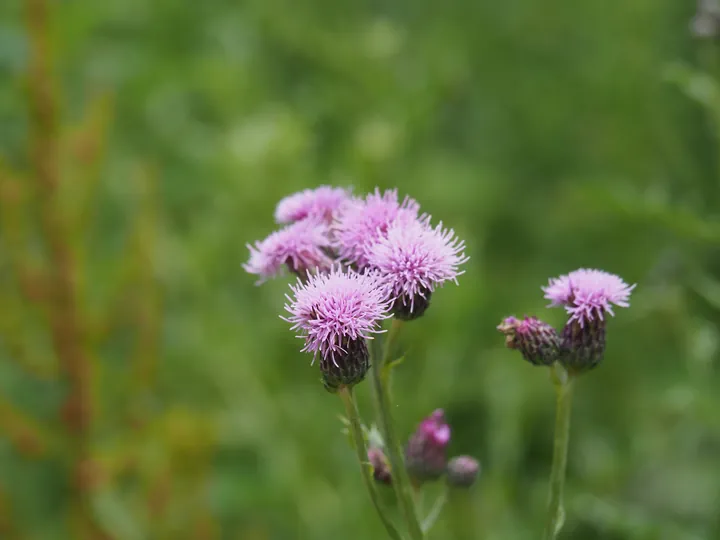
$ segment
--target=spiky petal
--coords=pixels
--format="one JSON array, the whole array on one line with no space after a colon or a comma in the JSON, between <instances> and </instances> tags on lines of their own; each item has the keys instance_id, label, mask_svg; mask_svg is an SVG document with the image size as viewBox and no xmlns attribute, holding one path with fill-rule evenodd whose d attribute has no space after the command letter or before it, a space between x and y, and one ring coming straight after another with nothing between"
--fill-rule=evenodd
<instances>
[{"instance_id":1,"label":"spiky petal","mask_svg":"<svg viewBox=\"0 0 720 540\"><path fill-rule=\"evenodd\" d=\"M557 278L551 278L547 286L542 288L547 299L551 301L550 307L563 306L570 315L571 320L577 321L581 326L597 317L603 321L606 312L613 316L612 306L629 307L629 297L636 284L628 285L618 276L604 271L592 269L579 269Z\"/></svg>"},{"instance_id":2,"label":"spiky petal","mask_svg":"<svg viewBox=\"0 0 720 540\"><path fill-rule=\"evenodd\" d=\"M578 374L596 367L603 359L606 346L606 313L613 315L612 306L629 307L629 297L635 286L626 284L619 276L599 270L589 269L580 269L550 280L548 286L544 287L545 297L551 301L551 306L564 306L570 317L561 333L561 341L562 353L559 361L573 374Z\"/></svg>"},{"instance_id":3,"label":"spiky petal","mask_svg":"<svg viewBox=\"0 0 720 540\"><path fill-rule=\"evenodd\" d=\"M351 200L342 207L332 228L335 246L341 259L362 269L368 266L367 256L369 248L380 238L385 235L391 224L398 221L405 222L417 219L420 205L414 200L408 197L399 202L397 190L388 190L381 194L377 187L374 192L368 195L363 199L356 198Z\"/></svg>"},{"instance_id":4,"label":"spiky petal","mask_svg":"<svg viewBox=\"0 0 720 540\"><path fill-rule=\"evenodd\" d=\"M463 273L458 267L469 259L464 254L464 242L457 238L453 230L443 229L442 222L433 229L429 224L429 217L422 221L414 220L396 220L388 228L386 233L368 248L367 262L370 267L378 270L383 278L388 282L394 304L393 311L398 318L409 320L422 315L429 305L430 296L435 289L447 281L457 282L457 277Z\"/></svg>"},{"instance_id":5,"label":"spiky petal","mask_svg":"<svg viewBox=\"0 0 720 540\"><path fill-rule=\"evenodd\" d=\"M329 229L325 224L315 219L307 219L285 227L272 233L264 239L248 246L250 258L242 267L248 272L259 276L258 284L278 275L287 267L292 272L303 277L309 272L316 270L328 270L334 261L328 256L331 242L328 235Z\"/></svg>"},{"instance_id":6,"label":"spiky petal","mask_svg":"<svg viewBox=\"0 0 720 540\"><path fill-rule=\"evenodd\" d=\"M369 366L369 362L366 339L371 339L373 334L381 332L380 321L389 317L389 302L387 298L387 287L373 271L360 273L335 265L330 272L310 275L306 282L299 281L290 287L294 296L288 296L289 303L284 307L290 315L282 318L291 323L292 327L305 342L302 350L321 357L321 368L326 386L331 391L342 385L352 385L362 380Z\"/></svg>"},{"instance_id":7,"label":"spiky petal","mask_svg":"<svg viewBox=\"0 0 720 540\"><path fill-rule=\"evenodd\" d=\"M350 197L350 193L348 189L324 185L317 188L304 190L283 198L278 204L275 211L275 218L278 223L291 223L311 217L317 218L329 224L337 211Z\"/></svg>"}]
</instances>

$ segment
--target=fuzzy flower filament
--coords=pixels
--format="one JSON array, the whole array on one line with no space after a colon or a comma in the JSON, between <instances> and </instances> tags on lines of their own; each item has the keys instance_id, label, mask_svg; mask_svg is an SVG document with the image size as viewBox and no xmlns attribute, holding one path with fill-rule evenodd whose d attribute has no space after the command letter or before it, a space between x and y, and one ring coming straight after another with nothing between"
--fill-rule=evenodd
<instances>
[{"instance_id":1,"label":"fuzzy flower filament","mask_svg":"<svg viewBox=\"0 0 720 540\"><path fill-rule=\"evenodd\" d=\"M457 277L463 273L458 267L469 259L464 254L464 243L456 237L454 231L443 229L442 223L433 229L429 224L429 218L422 221L395 221L388 228L386 234L378 239L368 250L367 262L370 267L377 270L390 287L390 292L393 302L393 313L400 319L411 320L421 316L429 306L431 294L446 281L457 282Z\"/></svg>"},{"instance_id":2,"label":"fuzzy flower filament","mask_svg":"<svg viewBox=\"0 0 720 540\"><path fill-rule=\"evenodd\" d=\"M247 272L259 275L258 284L278 275L287 267L290 271L302 278L306 277L308 273L314 270L327 270L332 266L333 262L329 255L331 244L328 234L328 227L320 221L313 219L307 219L287 226L280 230L272 233L263 240L247 246L250 252L250 258L243 266Z\"/></svg>"},{"instance_id":3,"label":"fuzzy flower filament","mask_svg":"<svg viewBox=\"0 0 720 540\"><path fill-rule=\"evenodd\" d=\"M349 190L324 185L314 189L307 189L283 198L278 204L275 211L275 218L278 223L291 223L305 219L309 217L321 220L329 224L333 219L335 214L350 198Z\"/></svg>"},{"instance_id":4,"label":"fuzzy flower filament","mask_svg":"<svg viewBox=\"0 0 720 540\"><path fill-rule=\"evenodd\" d=\"M376 188L375 192L368 195L363 199L356 198L349 201L343 206L332 227L333 242L342 261L355 265L358 269L363 269L368 266L368 251L375 242L386 234L389 227L396 222L410 222L418 219L419 205L415 200L407 197L400 202L397 190L389 190L382 193Z\"/></svg>"},{"instance_id":5,"label":"fuzzy flower filament","mask_svg":"<svg viewBox=\"0 0 720 540\"><path fill-rule=\"evenodd\" d=\"M570 372L579 373L594 368L603 360L606 343L606 314L614 315L613 306L629 307L629 297L636 285L628 285L618 276L604 271L592 269L580 269L556 278L552 278L543 290L547 299L551 301L550 307L563 306L570 316L561 333L563 353L560 360Z\"/></svg>"},{"instance_id":6,"label":"fuzzy flower filament","mask_svg":"<svg viewBox=\"0 0 720 540\"><path fill-rule=\"evenodd\" d=\"M369 355L366 340L372 338L372 334L381 332L380 322L390 316L386 287L374 272L358 273L335 265L329 273L310 275L306 283L300 281L291 288L294 296L288 296L289 303L284 307L290 316L284 318L305 342L302 350L320 357L320 367L326 388L330 391L336 391L341 385L350 386L362 381L369 367Z\"/></svg>"}]
</instances>

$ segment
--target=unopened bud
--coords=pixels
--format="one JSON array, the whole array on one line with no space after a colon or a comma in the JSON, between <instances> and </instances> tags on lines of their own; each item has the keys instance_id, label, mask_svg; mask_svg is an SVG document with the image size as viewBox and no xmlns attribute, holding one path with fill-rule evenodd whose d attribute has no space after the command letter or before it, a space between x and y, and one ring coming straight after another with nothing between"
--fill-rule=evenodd
<instances>
[{"instance_id":1,"label":"unopened bud","mask_svg":"<svg viewBox=\"0 0 720 540\"><path fill-rule=\"evenodd\" d=\"M387 485L390 485L392 481L390 465L387 458L382 450L378 447L371 447L368 451L368 459L373 468L373 477L376 482Z\"/></svg>"},{"instance_id":2,"label":"unopened bud","mask_svg":"<svg viewBox=\"0 0 720 540\"><path fill-rule=\"evenodd\" d=\"M450 427L445 421L444 412L439 408L422 422L409 440L406 450L406 465L409 473L416 481L421 482L436 480L444 474L447 463L446 451L450 440Z\"/></svg>"},{"instance_id":3,"label":"unopened bud","mask_svg":"<svg viewBox=\"0 0 720 540\"><path fill-rule=\"evenodd\" d=\"M504 319L497 329L506 336L506 347L520 351L526 361L536 365L543 365L548 366L558 359L560 353L561 341L556 330L548 324L534 317L525 317L521 320L511 316Z\"/></svg>"},{"instance_id":4,"label":"unopened bud","mask_svg":"<svg viewBox=\"0 0 720 540\"><path fill-rule=\"evenodd\" d=\"M472 457L463 455L452 458L447 465L447 481L450 486L468 488L475 482L480 470L480 465L478 461Z\"/></svg>"}]
</instances>

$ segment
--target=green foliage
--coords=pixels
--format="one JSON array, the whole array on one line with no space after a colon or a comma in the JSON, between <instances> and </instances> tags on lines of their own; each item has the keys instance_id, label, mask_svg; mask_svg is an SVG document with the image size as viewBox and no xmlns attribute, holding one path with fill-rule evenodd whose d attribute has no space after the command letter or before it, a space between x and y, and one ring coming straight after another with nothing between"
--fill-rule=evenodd
<instances>
[{"instance_id":1,"label":"green foliage","mask_svg":"<svg viewBox=\"0 0 720 540\"><path fill-rule=\"evenodd\" d=\"M693 3L648 0L630 2L359 2L352 0L143 1L135 0L53 2L51 38L61 113L62 213L69 221L67 241L79 261L79 307L94 368L90 514L102 530L116 540L205 538L303 540L382 538L382 531L337 418L343 405L321 387L318 370L280 319L288 278L258 286L240 269L247 256L246 244L271 232L273 206L284 194L324 183L353 186L356 192L397 186L467 241L470 259L459 285L438 291L426 316L405 326L403 362L394 369L395 417L403 438L434 408L443 407L453 428L452 454L472 454L483 462L483 475L465 497L452 496L430 537L538 539L544 520L552 446L553 390L547 373L506 350L495 327L506 314L535 314L559 326L563 310L546 311L540 288L548 278L584 266L603 268L638 284L631 306L609 322L606 360L575 387L563 538L695 540L720 537L719 393L720 227L718 44L693 42L688 30ZM61 414L68 383L56 359L43 304L27 301L37 275L50 268L31 176L27 83L29 47L20 1L0 2L0 137L2 192L0 281L0 537L40 540L75 540L67 526L70 494L68 467L74 460ZM368 382L355 388L366 424L372 424Z\"/></svg>"}]
</instances>

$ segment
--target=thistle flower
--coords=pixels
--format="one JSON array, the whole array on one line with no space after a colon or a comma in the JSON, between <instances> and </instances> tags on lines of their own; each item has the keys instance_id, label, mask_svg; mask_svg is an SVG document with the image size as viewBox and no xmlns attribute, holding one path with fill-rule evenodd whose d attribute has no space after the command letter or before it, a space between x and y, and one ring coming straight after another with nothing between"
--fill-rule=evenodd
<instances>
[{"instance_id":1,"label":"thistle flower","mask_svg":"<svg viewBox=\"0 0 720 540\"><path fill-rule=\"evenodd\" d=\"M452 458L447 465L447 480L448 484L454 487L468 488L473 485L480 471L480 465L478 461L472 457L463 455Z\"/></svg>"},{"instance_id":2,"label":"thistle flower","mask_svg":"<svg viewBox=\"0 0 720 540\"><path fill-rule=\"evenodd\" d=\"M307 189L284 198L278 203L275 212L275 218L278 223L290 223L302 220L309 217L315 217L329 224L332 220L335 213L350 197L349 190L340 188L323 185L315 189Z\"/></svg>"},{"instance_id":3,"label":"thistle flower","mask_svg":"<svg viewBox=\"0 0 720 540\"><path fill-rule=\"evenodd\" d=\"M389 462L382 449L378 447L372 447L368 449L368 460L373 468L373 477L376 482L387 485L390 485L392 481L391 471Z\"/></svg>"},{"instance_id":4,"label":"thistle flower","mask_svg":"<svg viewBox=\"0 0 720 540\"><path fill-rule=\"evenodd\" d=\"M521 352L524 358L533 365L551 365L559 358L561 347L560 337L553 327L534 317L525 317L521 320L512 316L504 319L496 328L506 336L506 346L511 349L515 349Z\"/></svg>"},{"instance_id":5,"label":"thistle flower","mask_svg":"<svg viewBox=\"0 0 720 540\"><path fill-rule=\"evenodd\" d=\"M365 199L352 199L342 207L332 228L335 246L341 259L362 269L366 267L368 250L375 242L385 234L392 223L397 221L406 222L418 219L419 205L415 200L408 197L399 202L397 190L387 190L382 195L377 187L375 192L367 195Z\"/></svg>"},{"instance_id":6,"label":"thistle flower","mask_svg":"<svg viewBox=\"0 0 720 540\"><path fill-rule=\"evenodd\" d=\"M436 480L444 474L447 463L446 453L451 433L450 427L445 421L443 409L437 409L419 425L417 429L408 442L406 449L406 464L409 474L418 482L422 482Z\"/></svg>"},{"instance_id":7,"label":"thistle flower","mask_svg":"<svg viewBox=\"0 0 720 540\"><path fill-rule=\"evenodd\" d=\"M425 221L394 221L388 228L386 234L369 247L367 255L367 262L369 266L379 271L381 276L389 283L393 305L393 311L396 317L405 320L411 320L422 315L429 306L430 299L432 292L446 281L458 282L456 277L464 273L457 268L469 259L463 254L464 243L456 237L454 231L443 229L441 222L435 229L430 227L428 217Z\"/></svg>"},{"instance_id":8,"label":"thistle flower","mask_svg":"<svg viewBox=\"0 0 720 540\"><path fill-rule=\"evenodd\" d=\"M587 269L580 269L550 280L548 286L544 287L545 297L551 301L550 307L563 305L570 316L561 334L563 353L560 360L571 372L577 373L591 369L603 359L606 342L606 312L613 316L612 306L629 307L629 296L636 285L628 285L619 276L599 270Z\"/></svg>"},{"instance_id":9,"label":"thistle flower","mask_svg":"<svg viewBox=\"0 0 720 540\"><path fill-rule=\"evenodd\" d=\"M304 278L312 270L328 270L333 262L328 253L330 242L328 235L328 227L316 219L307 219L293 224L271 234L263 240L247 246L250 252L249 261L242 266L247 272L260 275L259 284L274 276L278 276L286 266L292 273Z\"/></svg>"},{"instance_id":10,"label":"thistle flower","mask_svg":"<svg viewBox=\"0 0 720 540\"><path fill-rule=\"evenodd\" d=\"M369 356L366 340L372 338L372 334L381 332L379 321L389 317L389 302L387 298L387 286L380 281L376 273L370 272L358 273L351 270L345 270L336 265L327 273L311 274L306 282L299 281L291 288L295 298L287 297L290 303L284 306L291 316L282 318L293 325L291 330L296 330L305 341L303 352L311 352L320 357L320 367L326 388L330 391L336 391L341 385L350 386L362 381L369 367Z\"/></svg>"}]
</instances>

